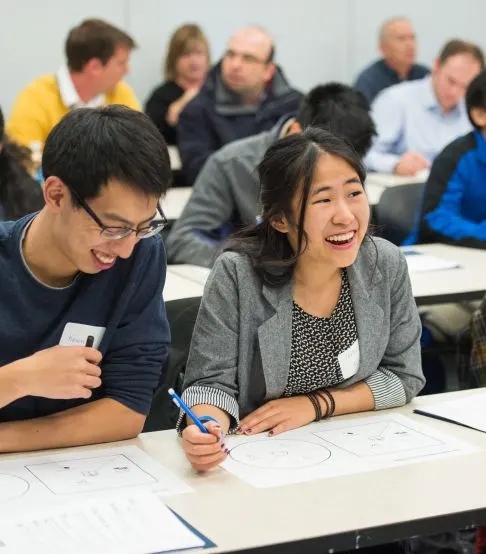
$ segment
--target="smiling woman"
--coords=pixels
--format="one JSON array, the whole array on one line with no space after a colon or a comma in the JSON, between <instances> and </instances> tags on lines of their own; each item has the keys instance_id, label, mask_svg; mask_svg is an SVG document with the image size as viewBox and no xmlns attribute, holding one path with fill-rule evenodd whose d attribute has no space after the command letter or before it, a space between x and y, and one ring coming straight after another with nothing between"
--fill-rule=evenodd
<instances>
[{"instance_id":1,"label":"smiling woman","mask_svg":"<svg viewBox=\"0 0 486 554\"><path fill-rule=\"evenodd\" d=\"M189 424L182 432L184 450L195 469L205 470L220 464L226 455L221 433L229 430L250 435L265 431L273 435L334 415L400 406L411 400L424 385L420 359L420 322L411 290L406 261L397 247L381 239L372 239L368 234L369 207L363 188L365 173L359 157L347 143L323 130L309 128L301 134L292 135L271 146L259 167L263 211L260 223L235 235L216 263L208 280L195 327L185 378L183 398L198 416L209 415L218 421L208 423L209 435ZM182 416L178 428L184 428Z\"/></svg>"}]
</instances>

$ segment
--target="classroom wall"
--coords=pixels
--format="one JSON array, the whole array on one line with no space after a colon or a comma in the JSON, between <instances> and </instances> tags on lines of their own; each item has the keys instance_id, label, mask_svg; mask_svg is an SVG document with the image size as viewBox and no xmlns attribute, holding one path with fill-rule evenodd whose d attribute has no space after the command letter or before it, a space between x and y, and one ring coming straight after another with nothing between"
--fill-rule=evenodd
<instances>
[{"instance_id":1,"label":"classroom wall","mask_svg":"<svg viewBox=\"0 0 486 554\"><path fill-rule=\"evenodd\" d=\"M141 47L133 56L131 73L128 79L143 102L160 79L162 60L167 39L172 30L183 22L194 21L202 25L209 37L215 60L223 53L226 39L236 27L250 23L262 24L271 32L277 44L277 59L294 85L304 91L318 83L330 80L351 82L357 71L376 57L376 34L378 25L389 16L404 15L413 19L419 38L419 60L429 65L444 41L452 36L474 40L486 50L486 37L483 23L486 19L486 0L464 0L460 3L450 0L324 0L248 0L238 3L225 0L102 0L85 0L81 3L73 0L0 0L2 29L0 36L0 103L7 114L18 90L38 75L56 71L63 59L63 45L68 29L86 17L101 17L123 28L133 35Z\"/></svg>"}]
</instances>

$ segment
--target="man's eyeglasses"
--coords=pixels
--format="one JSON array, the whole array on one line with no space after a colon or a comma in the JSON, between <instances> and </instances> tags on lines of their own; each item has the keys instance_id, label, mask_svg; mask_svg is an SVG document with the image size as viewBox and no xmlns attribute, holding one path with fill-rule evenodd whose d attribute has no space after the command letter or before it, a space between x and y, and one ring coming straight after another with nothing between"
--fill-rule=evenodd
<instances>
[{"instance_id":1,"label":"man's eyeglasses","mask_svg":"<svg viewBox=\"0 0 486 554\"><path fill-rule=\"evenodd\" d=\"M249 65L253 65L260 64L267 65L272 60L266 59L268 60L263 60L256 57L250 54L241 54L236 52L232 50L227 50L224 55L227 59L233 59L237 57L240 57L243 63Z\"/></svg>"},{"instance_id":2,"label":"man's eyeglasses","mask_svg":"<svg viewBox=\"0 0 486 554\"><path fill-rule=\"evenodd\" d=\"M112 240L117 240L125 238L134 232L138 239L144 239L153 236L162 231L167 224L167 219L159 203L157 205L157 210L161 218L151 222L148 226L138 229L134 229L127 226L105 226L98 217L85 201L68 185L67 186L71 193L85 211L97 224L101 228L100 236Z\"/></svg>"}]
</instances>

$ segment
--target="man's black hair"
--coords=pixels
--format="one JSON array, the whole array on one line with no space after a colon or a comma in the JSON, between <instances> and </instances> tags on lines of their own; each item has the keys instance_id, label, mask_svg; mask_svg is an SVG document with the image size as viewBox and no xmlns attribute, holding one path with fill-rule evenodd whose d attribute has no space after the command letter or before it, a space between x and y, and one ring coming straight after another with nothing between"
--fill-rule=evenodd
<instances>
[{"instance_id":1,"label":"man's black hair","mask_svg":"<svg viewBox=\"0 0 486 554\"><path fill-rule=\"evenodd\" d=\"M469 118L472 124L476 129L480 129L476 123L473 120L471 116L471 110L474 108L478 108L486 110L486 71L481 71L470 83L467 90L465 99Z\"/></svg>"},{"instance_id":2,"label":"man's black hair","mask_svg":"<svg viewBox=\"0 0 486 554\"><path fill-rule=\"evenodd\" d=\"M376 133L375 126L370 114L370 105L362 93L346 85L334 82L324 85L320 85L311 90L303 99L297 115L297 121L301 126L303 130L311 126L328 130L338 137L345 139L356 151L361 157L365 156L371 146L373 137Z\"/></svg>"},{"instance_id":3,"label":"man's black hair","mask_svg":"<svg viewBox=\"0 0 486 554\"><path fill-rule=\"evenodd\" d=\"M119 105L113 105L101 108L81 108L68 113L52 130L47 138L43 152L42 167L44 179L54 176L59 178L83 200L96 197L100 194L101 189L113 180L138 190L149 196L159 197L165 193L171 182L171 174L170 161L165 141L150 119L144 114ZM77 206L77 202L73 195L73 203Z\"/></svg>"}]
</instances>

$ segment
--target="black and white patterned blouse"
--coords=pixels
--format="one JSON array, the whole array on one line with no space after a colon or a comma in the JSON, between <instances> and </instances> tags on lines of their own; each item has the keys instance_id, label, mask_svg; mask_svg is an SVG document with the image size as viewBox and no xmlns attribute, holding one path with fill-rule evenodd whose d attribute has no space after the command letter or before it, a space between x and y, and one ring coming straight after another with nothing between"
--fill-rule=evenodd
<instances>
[{"instance_id":1,"label":"black and white patterned blouse","mask_svg":"<svg viewBox=\"0 0 486 554\"><path fill-rule=\"evenodd\" d=\"M283 396L289 396L306 393L320 388L335 386L357 372L359 361L358 337L347 271L343 269L341 290L338 302L330 317L316 317L304 311L299 305L294 302L292 318L292 332L291 353L288 380Z\"/></svg>"}]
</instances>

